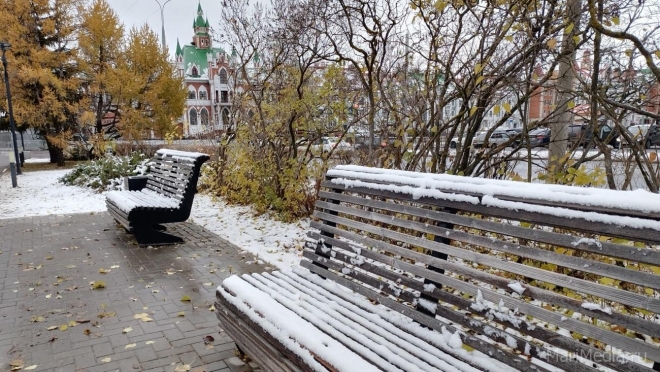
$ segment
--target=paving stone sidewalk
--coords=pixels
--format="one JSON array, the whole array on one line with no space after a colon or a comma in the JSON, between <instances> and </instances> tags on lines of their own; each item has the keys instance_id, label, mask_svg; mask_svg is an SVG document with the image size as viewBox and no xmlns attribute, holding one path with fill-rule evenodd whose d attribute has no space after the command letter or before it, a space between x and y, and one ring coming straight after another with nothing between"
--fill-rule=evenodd
<instances>
[{"instance_id":1,"label":"paving stone sidewalk","mask_svg":"<svg viewBox=\"0 0 660 372\"><path fill-rule=\"evenodd\" d=\"M231 273L261 272L267 269L265 265L249 264L254 258L237 247L193 223L168 224L168 231L185 239L182 245L151 248L139 248L132 237L116 224L107 213L99 213L0 220L0 371L9 371L11 361L22 362L25 368L35 365L34 371L146 371L150 372L184 370L188 364L191 371L247 371L250 365L238 365L233 342L221 329L212 308L217 285ZM92 289L91 282L104 283L105 288ZM135 319L136 314L148 320Z\"/></svg>"}]
</instances>

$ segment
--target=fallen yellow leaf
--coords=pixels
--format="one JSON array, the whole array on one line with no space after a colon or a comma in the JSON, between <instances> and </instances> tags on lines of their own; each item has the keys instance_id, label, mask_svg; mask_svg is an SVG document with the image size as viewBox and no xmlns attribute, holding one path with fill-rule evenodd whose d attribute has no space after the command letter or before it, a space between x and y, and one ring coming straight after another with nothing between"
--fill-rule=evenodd
<instances>
[{"instance_id":1,"label":"fallen yellow leaf","mask_svg":"<svg viewBox=\"0 0 660 372\"><path fill-rule=\"evenodd\" d=\"M106 286L105 282L101 281L95 281L91 283L92 289L99 289L106 288Z\"/></svg>"},{"instance_id":2,"label":"fallen yellow leaf","mask_svg":"<svg viewBox=\"0 0 660 372\"><path fill-rule=\"evenodd\" d=\"M139 313L141 314L136 314L134 315L134 319L138 319L143 321L144 322L149 322L153 321L153 319L149 317L147 313Z\"/></svg>"}]
</instances>

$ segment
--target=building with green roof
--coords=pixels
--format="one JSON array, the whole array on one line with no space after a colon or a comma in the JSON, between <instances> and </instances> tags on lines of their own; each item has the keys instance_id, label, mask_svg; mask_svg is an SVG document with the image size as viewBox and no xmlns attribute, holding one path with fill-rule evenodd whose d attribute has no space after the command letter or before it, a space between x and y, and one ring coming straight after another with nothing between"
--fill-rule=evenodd
<instances>
[{"instance_id":1,"label":"building with green roof","mask_svg":"<svg viewBox=\"0 0 660 372\"><path fill-rule=\"evenodd\" d=\"M182 123L184 136L195 136L207 133L225 130L228 125L230 104L230 56L221 48L213 48L209 22L205 16L200 1L193 23L193 37L191 43L181 45L178 39L175 55L175 62L179 73L183 80L188 93L185 111L180 121Z\"/></svg>"}]
</instances>

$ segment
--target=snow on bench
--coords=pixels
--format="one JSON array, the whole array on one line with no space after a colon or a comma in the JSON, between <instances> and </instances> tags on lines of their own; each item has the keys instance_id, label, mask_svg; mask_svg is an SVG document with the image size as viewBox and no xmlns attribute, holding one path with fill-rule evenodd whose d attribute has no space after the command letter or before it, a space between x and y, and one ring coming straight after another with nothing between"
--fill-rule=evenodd
<instances>
[{"instance_id":1,"label":"snow on bench","mask_svg":"<svg viewBox=\"0 0 660 372\"><path fill-rule=\"evenodd\" d=\"M226 331L244 351L267 369L299 371L403 370L407 371L466 370L496 370L645 371L660 370L660 269L658 195L640 191L627 192L549 185L542 185L386 170L353 166L339 166L328 171L317 201L300 266L290 271L229 277L217 290L216 313Z\"/></svg>"}]
</instances>

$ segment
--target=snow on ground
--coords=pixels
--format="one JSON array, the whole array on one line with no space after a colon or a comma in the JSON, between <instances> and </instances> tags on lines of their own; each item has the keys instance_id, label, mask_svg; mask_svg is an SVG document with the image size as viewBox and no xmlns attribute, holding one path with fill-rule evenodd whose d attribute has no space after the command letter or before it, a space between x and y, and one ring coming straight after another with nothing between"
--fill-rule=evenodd
<instances>
[{"instance_id":1,"label":"snow on ground","mask_svg":"<svg viewBox=\"0 0 660 372\"><path fill-rule=\"evenodd\" d=\"M249 252L253 254L259 259L267 262L280 269L289 268L295 265L299 264L305 232L309 224L309 220L303 220L297 223L284 223L270 218L266 215L255 216L254 212L250 207L236 206L230 206L221 200L213 198L209 195L199 194L195 196L191 217L192 221Z\"/></svg>"},{"instance_id":2,"label":"snow on ground","mask_svg":"<svg viewBox=\"0 0 660 372\"><path fill-rule=\"evenodd\" d=\"M50 158L28 158L30 159L25 159L25 163L50 163Z\"/></svg>"},{"instance_id":3,"label":"snow on ground","mask_svg":"<svg viewBox=\"0 0 660 372\"><path fill-rule=\"evenodd\" d=\"M277 221L264 215L256 217L250 207L230 206L220 200L214 200L209 195L197 194L195 199L190 221L202 226L234 244L255 255L257 259L262 260L281 269L299 264L305 230L309 224L308 219L297 223L289 224ZM57 181L70 170L24 172L18 179L18 188L11 188L11 179L8 174L0 178L0 219L36 216L99 212L106 211L105 194L97 193L90 189L76 186L65 186Z\"/></svg>"},{"instance_id":4,"label":"snow on ground","mask_svg":"<svg viewBox=\"0 0 660 372\"><path fill-rule=\"evenodd\" d=\"M54 170L48 171L25 172L17 178L18 188L11 188L11 178L8 174L0 178L0 219L35 216L98 212L106 210L105 201L105 196L94 192L90 189L73 186L66 186L58 182L59 178L65 175L70 170Z\"/></svg>"}]
</instances>

